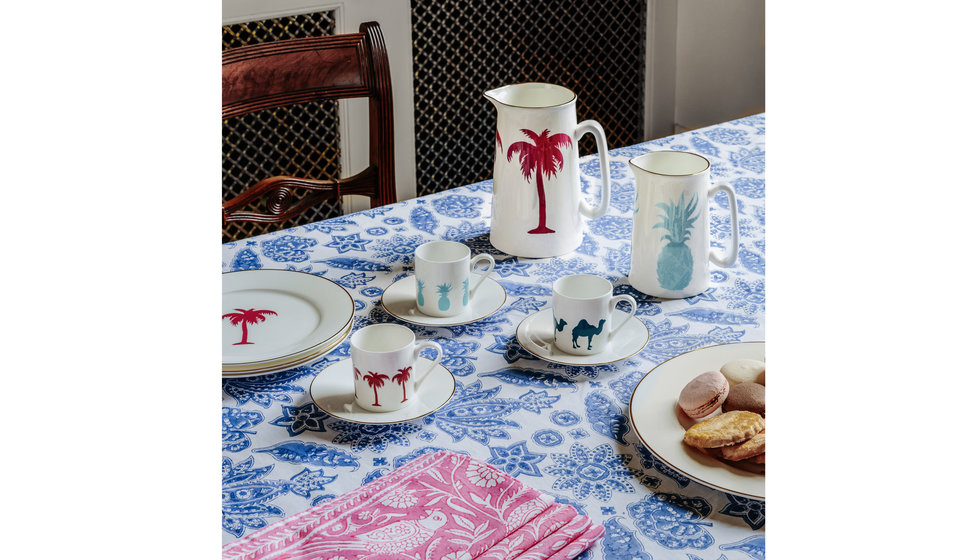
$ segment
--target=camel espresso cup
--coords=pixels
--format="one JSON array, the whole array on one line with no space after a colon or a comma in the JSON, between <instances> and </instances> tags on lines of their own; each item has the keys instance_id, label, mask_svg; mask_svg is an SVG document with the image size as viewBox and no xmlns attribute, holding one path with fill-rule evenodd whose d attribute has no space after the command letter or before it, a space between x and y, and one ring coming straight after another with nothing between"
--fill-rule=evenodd
<instances>
[{"instance_id":1,"label":"camel espresso cup","mask_svg":"<svg viewBox=\"0 0 980 560\"><path fill-rule=\"evenodd\" d=\"M480 285L494 268L495 261L491 255L482 253L472 257L469 247L461 243L453 241L431 241L416 247L415 256L416 303L419 311L426 315L437 317L449 317L457 315L467 310L476 291ZM471 273L480 260L490 265L482 272L471 286Z\"/></svg>"},{"instance_id":2,"label":"camel espresso cup","mask_svg":"<svg viewBox=\"0 0 980 560\"><path fill-rule=\"evenodd\" d=\"M564 276L553 283L553 293L554 343L563 352L574 355L589 355L601 353L613 337L636 312L637 303L634 298L628 295L612 296L613 286L608 280L594 275L584 274ZM628 302L631 308L626 318L614 327L611 323L612 313L618 303L623 301Z\"/></svg>"},{"instance_id":3,"label":"camel espresso cup","mask_svg":"<svg viewBox=\"0 0 980 560\"><path fill-rule=\"evenodd\" d=\"M367 326L355 332L351 337L350 348L354 379L354 402L366 411L383 412L398 410L412 404L420 385L442 359L442 349L437 343L430 341L417 343L414 332L401 325L386 323ZM420 353L424 348L434 348L437 354L435 360L421 372L416 370Z\"/></svg>"}]
</instances>

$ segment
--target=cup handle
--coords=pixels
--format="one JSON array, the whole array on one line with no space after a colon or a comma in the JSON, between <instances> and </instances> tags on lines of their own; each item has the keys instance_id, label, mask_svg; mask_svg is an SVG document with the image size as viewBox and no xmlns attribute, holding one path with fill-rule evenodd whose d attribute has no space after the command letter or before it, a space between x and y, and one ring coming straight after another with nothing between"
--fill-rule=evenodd
<instances>
[{"instance_id":1,"label":"cup handle","mask_svg":"<svg viewBox=\"0 0 980 560\"><path fill-rule=\"evenodd\" d=\"M482 273L474 285L470 289L469 297L472 298L476 290L494 268L495 266L495 260L489 253L482 253L473 257L470 262L471 273L479 261L485 261L489 263L489 267Z\"/></svg>"},{"instance_id":2,"label":"cup handle","mask_svg":"<svg viewBox=\"0 0 980 560\"><path fill-rule=\"evenodd\" d=\"M577 143L586 133L591 133L596 139L601 172L601 189L599 206L589 207L583 199L579 201L579 211L588 218L596 218L606 213L608 209L610 196L610 177L608 161L608 149L604 131L600 124L594 120L586 120L579 123L574 130L573 134Z\"/></svg>"},{"instance_id":3,"label":"cup handle","mask_svg":"<svg viewBox=\"0 0 980 560\"><path fill-rule=\"evenodd\" d=\"M436 343L432 341L426 341L417 345L413 354L413 364L418 361L421 351L427 348L432 348L436 350L437 354L436 358L433 363L425 372L420 374L417 371L414 386L416 390L424 380L440 362L443 354L441 347Z\"/></svg>"},{"instance_id":4,"label":"cup handle","mask_svg":"<svg viewBox=\"0 0 980 560\"><path fill-rule=\"evenodd\" d=\"M545 355L552 355L553 344L542 341L536 339L535 335L531 333L528 333L527 340L530 344L536 348Z\"/></svg>"},{"instance_id":5,"label":"cup handle","mask_svg":"<svg viewBox=\"0 0 980 560\"><path fill-rule=\"evenodd\" d=\"M729 267L735 262L739 245L738 225L737 214L737 203L734 190L726 183L719 183L708 191L708 200L712 199L717 192L721 190L728 194L729 200L732 234L732 244L726 256L721 258L714 250L709 252L709 260L720 267Z\"/></svg>"},{"instance_id":6,"label":"cup handle","mask_svg":"<svg viewBox=\"0 0 980 560\"><path fill-rule=\"evenodd\" d=\"M617 326L608 332L610 341L616 333L635 315L637 308L637 302L633 297L625 293L624 295L616 296L610 300L610 316L618 303L624 301L629 303L631 307L627 317Z\"/></svg>"}]
</instances>

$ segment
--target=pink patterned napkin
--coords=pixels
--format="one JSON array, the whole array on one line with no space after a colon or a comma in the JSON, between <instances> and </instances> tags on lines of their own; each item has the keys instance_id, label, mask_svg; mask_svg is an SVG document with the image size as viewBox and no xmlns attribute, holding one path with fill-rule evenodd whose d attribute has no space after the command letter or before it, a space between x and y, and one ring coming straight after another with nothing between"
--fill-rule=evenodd
<instances>
[{"instance_id":1,"label":"pink patterned napkin","mask_svg":"<svg viewBox=\"0 0 980 560\"><path fill-rule=\"evenodd\" d=\"M562 560L570 559L592 545L605 532L602 526L593 525L587 517L577 515L573 508L554 503L554 498L530 487L487 464L463 455L445 451L423 456L363 487L259 530L226 546L222 557L228 560L304 560L339 558L347 560L399 556L438 559L470 559L505 560L532 558Z\"/></svg>"}]
</instances>

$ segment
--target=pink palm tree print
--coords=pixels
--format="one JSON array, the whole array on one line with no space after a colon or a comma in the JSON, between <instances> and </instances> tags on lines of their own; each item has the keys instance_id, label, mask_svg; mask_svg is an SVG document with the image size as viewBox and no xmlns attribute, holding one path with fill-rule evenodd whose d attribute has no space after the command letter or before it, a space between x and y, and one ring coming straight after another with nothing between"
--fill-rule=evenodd
<instances>
[{"instance_id":1,"label":"pink palm tree print","mask_svg":"<svg viewBox=\"0 0 980 560\"><path fill-rule=\"evenodd\" d=\"M375 401L372 406L379 406L377 390L385 384L385 381L390 379L389 376L369 371L368 374L362 377L367 381L369 386L374 390Z\"/></svg>"},{"instance_id":2,"label":"pink palm tree print","mask_svg":"<svg viewBox=\"0 0 980 560\"><path fill-rule=\"evenodd\" d=\"M355 380L354 391L354 396L355 400L357 397L357 393L356 391L357 385L356 381L360 379L363 376L357 368L353 368L354 376Z\"/></svg>"},{"instance_id":3,"label":"pink palm tree print","mask_svg":"<svg viewBox=\"0 0 980 560\"><path fill-rule=\"evenodd\" d=\"M554 233L554 231L546 226L546 200L543 181L543 177L552 178L563 168L563 158L560 147L572 147L571 139L567 134L559 133L552 136L547 128L539 135L528 129L520 129L534 144L522 141L511 144L507 151L507 157L508 163L514 154L518 154L523 176L530 184L532 172L536 175L536 181L539 216L538 226L527 233L534 234Z\"/></svg>"},{"instance_id":4,"label":"pink palm tree print","mask_svg":"<svg viewBox=\"0 0 980 560\"><path fill-rule=\"evenodd\" d=\"M261 321L265 322L265 315L277 315L277 313L271 310L241 309L236 308L237 313L229 313L222 316L223 319L229 318L233 327L241 323L242 329L242 340L233 345L254 344L248 341L248 333L247 326L250 324L256 324Z\"/></svg>"},{"instance_id":5,"label":"pink palm tree print","mask_svg":"<svg viewBox=\"0 0 980 560\"><path fill-rule=\"evenodd\" d=\"M410 380L412 367L410 366L408 367L398 369L399 373L393 376L392 380L397 383L402 387L403 391L403 399L401 402L407 402L406 385L409 380Z\"/></svg>"}]
</instances>

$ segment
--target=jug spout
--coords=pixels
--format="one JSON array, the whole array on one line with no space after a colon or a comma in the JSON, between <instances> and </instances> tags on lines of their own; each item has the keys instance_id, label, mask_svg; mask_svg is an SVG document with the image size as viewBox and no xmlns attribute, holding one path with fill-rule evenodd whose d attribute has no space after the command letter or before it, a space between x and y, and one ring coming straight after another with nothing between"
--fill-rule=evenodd
<instances>
[{"instance_id":1,"label":"jug spout","mask_svg":"<svg viewBox=\"0 0 980 560\"><path fill-rule=\"evenodd\" d=\"M544 83L530 82L509 85L485 91L484 96L491 101L498 110L502 107L513 107L529 109L544 109L561 107L573 105L577 97L574 92L562 86Z\"/></svg>"},{"instance_id":2,"label":"jug spout","mask_svg":"<svg viewBox=\"0 0 980 560\"><path fill-rule=\"evenodd\" d=\"M500 109L503 103L502 98L502 91L506 89L507 85L503 87L488 90L483 93L484 97L492 103L496 109Z\"/></svg>"}]
</instances>

